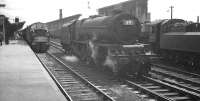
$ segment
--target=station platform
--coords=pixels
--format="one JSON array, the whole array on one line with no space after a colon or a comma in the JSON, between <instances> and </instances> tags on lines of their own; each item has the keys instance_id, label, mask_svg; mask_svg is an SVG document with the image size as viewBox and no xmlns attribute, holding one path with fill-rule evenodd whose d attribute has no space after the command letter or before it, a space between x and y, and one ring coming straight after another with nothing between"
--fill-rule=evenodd
<instances>
[{"instance_id":1,"label":"station platform","mask_svg":"<svg viewBox=\"0 0 200 101\"><path fill-rule=\"evenodd\" d=\"M25 41L21 40L10 41L10 44L7 45L3 44L0 48L0 101L67 101L62 93L61 93L56 85L47 72L41 64L30 48L26 43Z\"/></svg>"}]
</instances>

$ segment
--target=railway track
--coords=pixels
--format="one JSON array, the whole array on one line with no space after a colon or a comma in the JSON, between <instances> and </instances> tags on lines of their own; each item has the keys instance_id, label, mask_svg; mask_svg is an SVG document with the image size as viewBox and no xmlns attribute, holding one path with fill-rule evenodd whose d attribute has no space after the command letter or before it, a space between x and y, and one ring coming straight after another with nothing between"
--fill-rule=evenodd
<instances>
[{"instance_id":1,"label":"railway track","mask_svg":"<svg viewBox=\"0 0 200 101\"><path fill-rule=\"evenodd\" d=\"M49 54L51 57L51 59L47 59L49 58L44 54L37 54L38 57L41 62L51 76L54 80L63 93L69 101L107 101L115 101L115 97L112 97L106 93L105 93L104 89L99 88L96 86L95 86L86 79L84 79L88 77L84 77L64 64L64 63L54 56L50 54Z\"/></svg>"},{"instance_id":2,"label":"railway track","mask_svg":"<svg viewBox=\"0 0 200 101\"><path fill-rule=\"evenodd\" d=\"M172 84L185 89L196 93L200 94L200 75L187 72L176 69L170 68L166 66L157 64L154 64L151 73L162 76L162 81L164 81L168 83Z\"/></svg>"},{"instance_id":3,"label":"railway track","mask_svg":"<svg viewBox=\"0 0 200 101\"><path fill-rule=\"evenodd\" d=\"M120 99L119 101L129 101L133 100L140 101L150 101L153 99L151 97L147 98L145 97L144 99L144 96L139 94L136 94L133 92L133 94L132 93L129 93L128 96L132 96L133 95L134 97L134 99L129 100L125 100L125 98ZM130 90L134 89L131 87L127 87L129 86L124 83L120 83L122 84L116 88L118 89L121 93L120 88L123 88L123 90L127 90L125 91ZM94 75L92 79L89 80L92 81L96 82L94 79L98 80L98 78L96 78L96 74L95 77ZM103 85L99 84L97 84L95 85L105 86L105 83L107 85L105 82L105 80ZM53 45L54 48L56 48L60 46L55 46ZM103 83L102 79L101 82L102 83ZM110 88L112 89L111 86ZM136 100L139 99L141 100ZM51 43L53 44L55 43ZM57 53L56 51L55 53ZM112 81L111 79L110 81ZM126 91L125 93L127 93ZM136 97L134 96L136 95Z\"/></svg>"},{"instance_id":4,"label":"railway track","mask_svg":"<svg viewBox=\"0 0 200 101\"><path fill-rule=\"evenodd\" d=\"M182 70L176 68L171 66L168 66L156 63L151 64L154 66L156 66L163 69L170 71L172 71L178 73L183 74L187 76L190 76L194 78L199 78L200 81L200 75L198 74L193 73Z\"/></svg>"},{"instance_id":5,"label":"railway track","mask_svg":"<svg viewBox=\"0 0 200 101\"><path fill-rule=\"evenodd\" d=\"M142 93L148 95L149 95L155 99L159 101L196 101L200 100L200 95L198 94L184 89L170 84L165 82L163 82L159 80L148 77L143 77L143 80L134 81L126 80L125 82L130 86L137 89L133 89L137 91L136 93ZM148 97L147 95L146 97Z\"/></svg>"},{"instance_id":6,"label":"railway track","mask_svg":"<svg viewBox=\"0 0 200 101\"><path fill-rule=\"evenodd\" d=\"M128 89L132 89L132 91L140 96L141 96L146 99L155 99L159 101L173 101L177 100L186 101L195 101L200 99L198 93L190 91L191 90L186 89L181 86L174 85L169 82L157 80L149 77L144 77L145 80L143 81L135 81L125 80L126 84L128 85ZM55 47L55 48L60 46L52 46Z\"/></svg>"},{"instance_id":7,"label":"railway track","mask_svg":"<svg viewBox=\"0 0 200 101\"><path fill-rule=\"evenodd\" d=\"M127 101L139 99L143 99L141 97L135 94L131 95L132 94L128 94L127 97L123 97L127 95L124 95L121 93L124 92L124 89L126 94L127 94L128 91L127 90L131 88L127 88L126 90L126 85L125 87L124 83L121 83L117 80L111 76L107 77L106 75L102 75L102 73L100 73L100 77L98 77L99 75L98 69L97 72L92 72L93 71L88 72L87 69L88 68L80 67L85 69L84 70L79 68L72 68L75 70L80 72L78 73L85 75L83 74L87 74L90 77L86 78L95 85L102 88L111 90L107 92L111 93L115 93L115 94L112 95L117 95L118 98L114 97L119 101ZM57 49L60 51L55 51L55 50L51 52L56 54L64 51L61 50L57 48L61 47L55 43L51 43L53 44L52 47ZM112 91L114 90L118 92L120 92L119 96L116 92L114 92ZM74 67L74 64L71 64L69 65ZM139 101L143 101L145 100L141 100ZM90 66L89 69L91 69ZM96 70L97 69L93 68L94 69Z\"/></svg>"},{"instance_id":8,"label":"railway track","mask_svg":"<svg viewBox=\"0 0 200 101\"><path fill-rule=\"evenodd\" d=\"M57 42L51 41L50 42L51 46L52 46L58 49L63 52L65 52L65 51L62 47L62 45Z\"/></svg>"}]
</instances>

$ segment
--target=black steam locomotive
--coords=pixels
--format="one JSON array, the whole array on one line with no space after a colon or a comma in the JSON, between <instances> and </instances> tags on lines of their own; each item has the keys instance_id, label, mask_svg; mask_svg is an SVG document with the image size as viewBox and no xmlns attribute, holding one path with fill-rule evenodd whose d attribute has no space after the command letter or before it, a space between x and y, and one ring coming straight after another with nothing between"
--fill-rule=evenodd
<instances>
[{"instance_id":1,"label":"black steam locomotive","mask_svg":"<svg viewBox=\"0 0 200 101\"><path fill-rule=\"evenodd\" d=\"M39 22L35 23L34 23L22 30L22 35L23 37L31 47L33 50L33 51L38 53L41 52L46 52L48 50L49 46L49 33L47 29L46 24Z\"/></svg>"},{"instance_id":2,"label":"black steam locomotive","mask_svg":"<svg viewBox=\"0 0 200 101\"><path fill-rule=\"evenodd\" d=\"M136 17L124 13L120 13L115 15L109 16L92 16L88 18L80 20L75 20L68 23L64 24L61 30L62 35L61 39L61 43L63 47L67 53L71 53L75 55L84 61L94 64L100 68L105 68L103 69L109 70L115 75L135 74L146 75L150 69L149 63L150 63L149 59L147 55L145 55L145 44L141 44L137 42L140 32L141 34L141 27L140 23Z\"/></svg>"},{"instance_id":3,"label":"black steam locomotive","mask_svg":"<svg viewBox=\"0 0 200 101\"><path fill-rule=\"evenodd\" d=\"M199 71L200 69L197 67L200 66L200 47L198 47L198 45L200 42L200 24L198 23L188 23L188 22L181 19L172 19L170 20L163 20L159 22L152 24L152 30L150 36L153 37L152 45L154 49L157 53L162 55L166 59L177 64L183 65L186 67L190 67L185 69L189 69L193 71Z\"/></svg>"}]
</instances>

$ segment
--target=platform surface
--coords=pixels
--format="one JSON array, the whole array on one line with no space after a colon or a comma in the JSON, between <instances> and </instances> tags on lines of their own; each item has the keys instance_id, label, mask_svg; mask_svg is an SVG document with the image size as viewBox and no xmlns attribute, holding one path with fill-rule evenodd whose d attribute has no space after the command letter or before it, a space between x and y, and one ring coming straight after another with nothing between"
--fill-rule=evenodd
<instances>
[{"instance_id":1,"label":"platform surface","mask_svg":"<svg viewBox=\"0 0 200 101\"><path fill-rule=\"evenodd\" d=\"M37 58L26 43L21 40L17 40L19 41L10 41L10 44L6 45L0 46L0 101L67 101L60 91L59 90L54 82L48 74Z\"/></svg>"}]
</instances>

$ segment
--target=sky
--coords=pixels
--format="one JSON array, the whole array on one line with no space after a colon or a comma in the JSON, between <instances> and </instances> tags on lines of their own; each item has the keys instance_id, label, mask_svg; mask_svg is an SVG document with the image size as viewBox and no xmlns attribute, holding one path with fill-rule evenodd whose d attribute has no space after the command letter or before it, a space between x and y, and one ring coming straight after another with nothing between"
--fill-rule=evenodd
<instances>
[{"instance_id":1,"label":"sky","mask_svg":"<svg viewBox=\"0 0 200 101\"><path fill-rule=\"evenodd\" d=\"M16 16L20 18L20 21L26 21L26 25L36 22L40 21L41 22L47 22L58 19L59 17L59 9L63 9L63 17L72 16L70 15L79 14L83 14L82 18L89 16L87 15L92 15L97 14L97 9L102 7L107 6L121 2L126 1L128 0L0 0L0 3L5 3L7 7L3 8L0 8L0 13L2 13L10 17L11 21ZM151 14L151 20L163 19L170 18L170 5L174 6L173 11L173 18L179 18L191 21L196 21L198 15L199 17L200 15L200 8L199 3L200 5L200 0L148 0L148 10ZM90 2L89 5L90 9L88 9L88 1Z\"/></svg>"}]
</instances>

